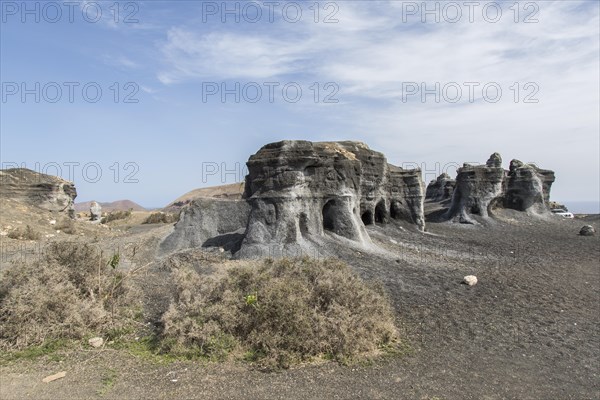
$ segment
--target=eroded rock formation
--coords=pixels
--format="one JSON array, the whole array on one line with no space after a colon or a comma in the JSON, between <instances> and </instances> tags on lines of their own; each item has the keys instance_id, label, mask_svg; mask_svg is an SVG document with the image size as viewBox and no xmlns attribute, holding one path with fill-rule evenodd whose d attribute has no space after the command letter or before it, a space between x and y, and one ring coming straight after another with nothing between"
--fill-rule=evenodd
<instances>
[{"instance_id":1,"label":"eroded rock formation","mask_svg":"<svg viewBox=\"0 0 600 400\"><path fill-rule=\"evenodd\" d=\"M266 145L249 159L243 200L200 199L186 206L174 231L161 245L163 251L189 247L213 245L227 242L230 249L247 254L263 254L268 246L307 249L331 233L363 246L372 244L365 225L389 223L393 219L407 221L416 225L420 230L424 230L423 187L420 170L407 170L388 164L383 154L369 149L365 144L357 142L331 142L283 141ZM239 244L233 242L239 239Z\"/></svg>"},{"instance_id":2,"label":"eroded rock formation","mask_svg":"<svg viewBox=\"0 0 600 400\"><path fill-rule=\"evenodd\" d=\"M161 243L160 247L163 252L169 252L181 249L208 246L216 246L223 247L227 250L237 251L247 225L250 207L245 200L231 200L211 198L199 198L192 201L182 209L179 220L176 224L173 232Z\"/></svg>"},{"instance_id":3,"label":"eroded rock formation","mask_svg":"<svg viewBox=\"0 0 600 400\"><path fill-rule=\"evenodd\" d=\"M102 217L102 209L101 205L97 202L93 200L90 204L90 210L89 208L90 214L90 220L93 221L100 221Z\"/></svg>"},{"instance_id":4,"label":"eroded rock formation","mask_svg":"<svg viewBox=\"0 0 600 400\"><path fill-rule=\"evenodd\" d=\"M76 189L73 183L58 177L39 173L25 168L14 168L12 169L0 170L0 197L7 199L12 199L50 211L66 212L73 219L75 215L74 206L74 200L77 195Z\"/></svg>"},{"instance_id":5,"label":"eroded rock formation","mask_svg":"<svg viewBox=\"0 0 600 400\"><path fill-rule=\"evenodd\" d=\"M504 205L508 208L524 211L532 209L539 212L545 211L548 207L551 186L555 179L554 172L550 170L541 169L531 164L525 164L518 160L511 160L510 167L507 175L505 199Z\"/></svg>"},{"instance_id":6,"label":"eroded rock formation","mask_svg":"<svg viewBox=\"0 0 600 400\"><path fill-rule=\"evenodd\" d=\"M420 170L405 170L388 164L383 154L369 149L365 144L357 142L331 142L283 141L264 146L247 162L249 173L246 179L245 197L252 207L243 246L270 243L298 243L310 237L322 236L329 231L353 241L364 243L371 242L364 226L376 223L385 223L392 219L404 219L424 228L423 205L423 189Z\"/></svg>"},{"instance_id":7,"label":"eroded rock formation","mask_svg":"<svg viewBox=\"0 0 600 400\"><path fill-rule=\"evenodd\" d=\"M439 201L443 201L451 199L454 189L456 185L456 181L450 177L447 173L443 173L434 180L430 181L427 187L425 196L426 200Z\"/></svg>"},{"instance_id":8,"label":"eroded rock formation","mask_svg":"<svg viewBox=\"0 0 600 400\"><path fill-rule=\"evenodd\" d=\"M464 223L475 223L474 215L484 218L488 217L491 209L496 207L500 208L505 207L534 214L547 212L551 186L554 181L554 175L553 171L541 169L531 164L525 164L517 160L511 160L509 172L502 169L502 159L498 153L493 153L485 165L465 165L457 171L456 185L449 210L445 215L445 219L450 219Z\"/></svg>"}]
</instances>

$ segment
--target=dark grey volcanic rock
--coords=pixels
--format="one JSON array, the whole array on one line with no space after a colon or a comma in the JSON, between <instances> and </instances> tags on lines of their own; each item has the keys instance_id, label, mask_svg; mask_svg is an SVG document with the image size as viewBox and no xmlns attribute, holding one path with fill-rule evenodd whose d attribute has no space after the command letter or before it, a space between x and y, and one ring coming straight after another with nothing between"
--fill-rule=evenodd
<instances>
[{"instance_id":1,"label":"dark grey volcanic rock","mask_svg":"<svg viewBox=\"0 0 600 400\"><path fill-rule=\"evenodd\" d=\"M456 185L452 198L452 203L445 217L463 223L472 223L476 222L471 218L472 213L484 217L488 217L488 211L490 206L495 199L502 197L505 172L502 167L477 166L465 164L462 168L459 168L457 172Z\"/></svg>"},{"instance_id":2,"label":"dark grey volcanic rock","mask_svg":"<svg viewBox=\"0 0 600 400\"><path fill-rule=\"evenodd\" d=\"M584 236L594 236L596 231L595 230L593 226L589 225L584 225L580 230L579 235Z\"/></svg>"},{"instance_id":3,"label":"dark grey volcanic rock","mask_svg":"<svg viewBox=\"0 0 600 400\"><path fill-rule=\"evenodd\" d=\"M246 201L211 198L197 198L182 208L179 220L175 225L173 232L163 240L160 246L160 250L165 253L182 249L206 246L219 246L231 251L237 251L247 225L250 208Z\"/></svg>"},{"instance_id":4,"label":"dark grey volcanic rock","mask_svg":"<svg viewBox=\"0 0 600 400\"><path fill-rule=\"evenodd\" d=\"M492 168L501 168L502 166L502 159L500 154L496 152L495 151L489 158L486 163L486 166Z\"/></svg>"},{"instance_id":5,"label":"dark grey volcanic rock","mask_svg":"<svg viewBox=\"0 0 600 400\"><path fill-rule=\"evenodd\" d=\"M550 170L539 169L535 165L525 164L518 160L511 160L510 167L507 178L505 200L505 207L515 209L521 211L526 211L530 210L538 212L546 211L549 200L551 186L555 179L554 172Z\"/></svg>"},{"instance_id":6,"label":"dark grey volcanic rock","mask_svg":"<svg viewBox=\"0 0 600 400\"><path fill-rule=\"evenodd\" d=\"M464 223L475 223L472 215L477 215L483 218L487 218L494 207L504 207L535 214L548 212L549 199L551 186L555 179L553 171L541 169L531 164L525 164L517 160L512 160L509 171L505 171L501 166L501 156L497 153L493 153L490 157L485 166L465 165L457 171L456 186L452 198L451 206L444 217L450 219Z\"/></svg>"},{"instance_id":7,"label":"dark grey volcanic rock","mask_svg":"<svg viewBox=\"0 0 600 400\"><path fill-rule=\"evenodd\" d=\"M76 189L73 183L58 177L39 173L25 168L14 168L12 169L0 170L0 197L7 199L12 199L50 211L66 212L72 219L75 215L74 210L74 200L77 195Z\"/></svg>"},{"instance_id":8,"label":"dark grey volcanic rock","mask_svg":"<svg viewBox=\"0 0 600 400\"><path fill-rule=\"evenodd\" d=\"M405 170L388 164L383 154L369 149L365 144L357 142L331 142L284 141L266 145L250 158L247 164L249 173L246 178L245 197L251 206L251 211L243 247L273 243L282 244L302 243L312 238L323 236L328 231L355 242L369 245L370 239L364 226L375 223L385 224L391 219L403 219L416 224L420 229L424 229L423 204L423 189L420 170Z\"/></svg>"},{"instance_id":9,"label":"dark grey volcanic rock","mask_svg":"<svg viewBox=\"0 0 600 400\"><path fill-rule=\"evenodd\" d=\"M443 173L436 178L436 179L431 181L428 185L426 191L426 200L438 201L442 201L446 200L451 199L456 185L456 181L447 174Z\"/></svg>"}]
</instances>

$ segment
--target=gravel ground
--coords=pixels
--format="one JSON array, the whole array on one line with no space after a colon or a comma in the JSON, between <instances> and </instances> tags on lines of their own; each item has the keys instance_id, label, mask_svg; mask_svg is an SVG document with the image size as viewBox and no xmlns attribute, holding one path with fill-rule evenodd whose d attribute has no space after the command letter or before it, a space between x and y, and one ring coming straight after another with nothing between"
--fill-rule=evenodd
<instances>
[{"instance_id":1,"label":"gravel ground","mask_svg":"<svg viewBox=\"0 0 600 400\"><path fill-rule=\"evenodd\" d=\"M447 223L428 223L428 233L415 232L408 226L395 225L368 227L372 240L386 251L375 254L337 246L337 256L349 262L364 279L383 282L395 307L402 332L411 349L407 355L383 359L369 365L342 366L332 363L302 366L275 373L254 372L244 364L231 362L222 364L183 362L165 364L132 355L122 350L74 350L64 355L59 362L48 357L0 366L0 399L68 399L100 398L139 399L162 398L209 399L247 398L274 399L379 399L600 399L600 236L584 237L577 235L581 226L592 223L598 231L598 218L567 220L552 216L541 220L505 211L497 220L484 226L469 226ZM164 270L150 267L142 277L149 301L154 301L164 287ZM123 237L142 244L155 245L168 228L156 227L125 233ZM66 378L47 384L42 382L42 377L65 370ZM472 287L461 284L462 277L476 274L480 283ZM141 255L149 259L153 253L146 249Z\"/></svg>"}]
</instances>

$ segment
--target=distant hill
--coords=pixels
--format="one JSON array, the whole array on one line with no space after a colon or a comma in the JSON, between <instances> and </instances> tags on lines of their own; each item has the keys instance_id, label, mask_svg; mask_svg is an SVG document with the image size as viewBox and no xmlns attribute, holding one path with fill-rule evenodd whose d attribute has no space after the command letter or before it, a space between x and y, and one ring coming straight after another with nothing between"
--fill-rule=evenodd
<instances>
[{"instance_id":1,"label":"distant hill","mask_svg":"<svg viewBox=\"0 0 600 400\"><path fill-rule=\"evenodd\" d=\"M130 200L119 200L112 202L98 202L102 208L102 211L110 212L111 211L125 211L131 209L134 211L147 211L145 208L134 202ZM86 202L76 203L75 206L75 212L88 212L90 208L91 200Z\"/></svg>"},{"instance_id":2,"label":"distant hill","mask_svg":"<svg viewBox=\"0 0 600 400\"><path fill-rule=\"evenodd\" d=\"M176 211L191 201L197 198L204 197L235 199L241 199L244 191L244 182L237 183L203 188L195 189L177 198L162 210L170 212Z\"/></svg>"}]
</instances>

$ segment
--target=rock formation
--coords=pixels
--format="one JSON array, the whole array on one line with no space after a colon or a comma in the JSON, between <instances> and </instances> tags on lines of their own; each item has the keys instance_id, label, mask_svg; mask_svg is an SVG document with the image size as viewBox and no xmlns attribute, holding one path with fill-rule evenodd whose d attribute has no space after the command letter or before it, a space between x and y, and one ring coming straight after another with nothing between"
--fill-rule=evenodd
<instances>
[{"instance_id":1,"label":"rock formation","mask_svg":"<svg viewBox=\"0 0 600 400\"><path fill-rule=\"evenodd\" d=\"M24 168L14 168L12 169L0 170L0 197L4 199L12 199L50 211L66 212L71 218L75 218L74 205L74 200L77 195L76 189L73 183L54 176L43 174Z\"/></svg>"},{"instance_id":2,"label":"rock formation","mask_svg":"<svg viewBox=\"0 0 600 400\"><path fill-rule=\"evenodd\" d=\"M228 250L237 251L247 225L250 207L245 200L230 200L211 198L198 198L182 208L179 220L176 224L173 232L161 243L160 247L163 252L169 252L181 249L208 246L221 246Z\"/></svg>"},{"instance_id":3,"label":"rock formation","mask_svg":"<svg viewBox=\"0 0 600 400\"><path fill-rule=\"evenodd\" d=\"M93 221L100 221L102 216L102 208L98 202L94 201L93 200L90 204L90 210L89 208L90 214L90 220Z\"/></svg>"},{"instance_id":4,"label":"rock formation","mask_svg":"<svg viewBox=\"0 0 600 400\"><path fill-rule=\"evenodd\" d=\"M356 242L369 243L370 239L364 226L376 223L386 223L391 219L404 219L424 228L423 208L423 191L420 170L405 170L388 164L383 154L369 149L366 145L358 142L333 142L283 141L264 146L247 162L249 173L246 179L245 197L252 207L243 246L270 243L297 243L312 237L322 236L328 231Z\"/></svg>"},{"instance_id":5,"label":"rock formation","mask_svg":"<svg viewBox=\"0 0 600 400\"><path fill-rule=\"evenodd\" d=\"M550 188L555 179L554 172L549 170L539 169L535 165L525 164L518 160L512 160L510 164L506 185L505 202L505 207L522 211L526 211L533 208L540 213L545 210L549 202Z\"/></svg>"},{"instance_id":6,"label":"rock formation","mask_svg":"<svg viewBox=\"0 0 600 400\"><path fill-rule=\"evenodd\" d=\"M456 181L447 174L443 173L434 180L430 181L427 187L425 199L435 201L442 201L451 199L454 189L456 185Z\"/></svg>"},{"instance_id":7,"label":"rock formation","mask_svg":"<svg viewBox=\"0 0 600 400\"><path fill-rule=\"evenodd\" d=\"M487 219L491 208L496 207L511 208L520 211L525 211L531 214L547 212L551 186L554 181L554 171L540 169L533 165L523 163L517 160L511 160L509 171L505 171L501 165L502 161L499 153L493 153L485 165L474 166L466 164L457 171L456 186L454 190L450 207L444 218L454 220L464 223L474 223L473 214Z\"/></svg>"},{"instance_id":8,"label":"rock formation","mask_svg":"<svg viewBox=\"0 0 600 400\"><path fill-rule=\"evenodd\" d=\"M393 220L404 220L416 225L420 230L424 230L423 187L420 170L407 170L388 164L383 154L369 149L365 144L351 141L335 142L283 141L266 145L249 159L243 201L202 198L185 207L173 233L160 245L163 251L230 241L228 247L238 248L232 241L243 238L238 247L248 255L257 249L262 252L269 245L305 248L332 234L363 246L372 243L364 225L385 224Z\"/></svg>"},{"instance_id":9,"label":"rock formation","mask_svg":"<svg viewBox=\"0 0 600 400\"><path fill-rule=\"evenodd\" d=\"M580 230L579 235L584 236L594 236L596 232L596 231L592 225L584 225Z\"/></svg>"}]
</instances>

